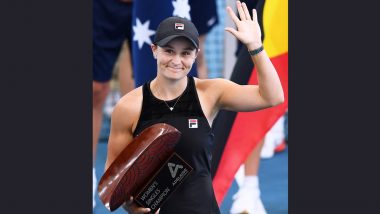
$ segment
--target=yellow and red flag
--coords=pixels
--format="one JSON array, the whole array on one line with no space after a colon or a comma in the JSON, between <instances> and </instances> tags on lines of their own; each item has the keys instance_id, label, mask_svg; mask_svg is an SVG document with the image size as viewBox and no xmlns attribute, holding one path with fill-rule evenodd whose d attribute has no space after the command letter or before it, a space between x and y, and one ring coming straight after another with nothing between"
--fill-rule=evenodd
<instances>
[{"instance_id":1,"label":"yellow and red flag","mask_svg":"<svg viewBox=\"0 0 380 214\"><path fill-rule=\"evenodd\" d=\"M254 112L242 112L236 113L225 111L221 111L214 122L215 144L215 149L213 153L213 163L212 167L213 175L213 185L217 201L221 203L231 184L237 171L258 143L285 112L288 107L288 0L258 0L257 7L258 18L261 25L264 37L263 42L264 47L277 71L281 81L285 96L285 102L278 106ZM242 49L240 53L230 80L240 84L257 84L257 75L253 64L246 50Z\"/></svg>"}]
</instances>

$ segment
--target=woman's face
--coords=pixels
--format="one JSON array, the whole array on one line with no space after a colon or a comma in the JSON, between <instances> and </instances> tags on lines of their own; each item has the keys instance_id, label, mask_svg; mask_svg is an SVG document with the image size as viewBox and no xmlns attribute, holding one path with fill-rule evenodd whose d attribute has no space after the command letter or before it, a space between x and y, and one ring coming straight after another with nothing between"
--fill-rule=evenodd
<instances>
[{"instance_id":1,"label":"woman's face","mask_svg":"<svg viewBox=\"0 0 380 214\"><path fill-rule=\"evenodd\" d=\"M183 37L179 37L169 42L166 46L162 47L154 45L152 45L152 50L157 60L158 74L170 79L180 79L186 76L189 72L195 60L197 55L197 51L190 41Z\"/></svg>"}]
</instances>

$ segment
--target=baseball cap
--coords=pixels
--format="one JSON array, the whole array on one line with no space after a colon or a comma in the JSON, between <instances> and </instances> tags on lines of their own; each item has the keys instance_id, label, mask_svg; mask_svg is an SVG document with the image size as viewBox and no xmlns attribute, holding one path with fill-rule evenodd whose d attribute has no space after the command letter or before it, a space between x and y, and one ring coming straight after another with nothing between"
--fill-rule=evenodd
<instances>
[{"instance_id":1,"label":"baseball cap","mask_svg":"<svg viewBox=\"0 0 380 214\"><path fill-rule=\"evenodd\" d=\"M192 22L184 18L178 17L169 17L162 21L159 25L156 32L153 43L159 46L164 46L172 40L178 37L183 37L187 38L197 49L199 46L199 38L198 40L199 35L198 31L195 26Z\"/></svg>"}]
</instances>

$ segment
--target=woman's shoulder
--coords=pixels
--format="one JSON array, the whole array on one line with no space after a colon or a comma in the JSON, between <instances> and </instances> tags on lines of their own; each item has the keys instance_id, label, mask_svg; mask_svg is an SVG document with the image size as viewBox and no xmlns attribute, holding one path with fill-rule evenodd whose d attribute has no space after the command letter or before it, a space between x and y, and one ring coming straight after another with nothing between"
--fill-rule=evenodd
<instances>
[{"instance_id":1,"label":"woman's shoulder","mask_svg":"<svg viewBox=\"0 0 380 214\"><path fill-rule=\"evenodd\" d=\"M228 81L228 80L221 78L205 79L201 79L194 77L195 85L198 90L207 91L212 90L216 90L220 89L220 87L229 82Z\"/></svg>"},{"instance_id":2,"label":"woman's shoulder","mask_svg":"<svg viewBox=\"0 0 380 214\"><path fill-rule=\"evenodd\" d=\"M143 97L142 88L142 86L139 87L122 96L115 106L114 111L116 110L116 111L124 113L135 113L140 110Z\"/></svg>"}]
</instances>

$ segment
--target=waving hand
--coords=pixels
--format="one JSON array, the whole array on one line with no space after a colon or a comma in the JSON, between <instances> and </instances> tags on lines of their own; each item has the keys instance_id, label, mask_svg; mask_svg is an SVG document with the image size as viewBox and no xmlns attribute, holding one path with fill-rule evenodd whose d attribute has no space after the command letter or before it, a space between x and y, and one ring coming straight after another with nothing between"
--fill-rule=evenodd
<instances>
[{"instance_id":1,"label":"waving hand","mask_svg":"<svg viewBox=\"0 0 380 214\"><path fill-rule=\"evenodd\" d=\"M237 28L236 30L230 27L226 27L225 30L229 32L246 45L249 50L253 50L258 48L262 45L261 38L261 32L257 17L257 13L255 9L252 10L252 16L251 16L245 3L238 1L236 3L240 20L231 8L227 6L227 11L229 15L235 24Z\"/></svg>"}]
</instances>

